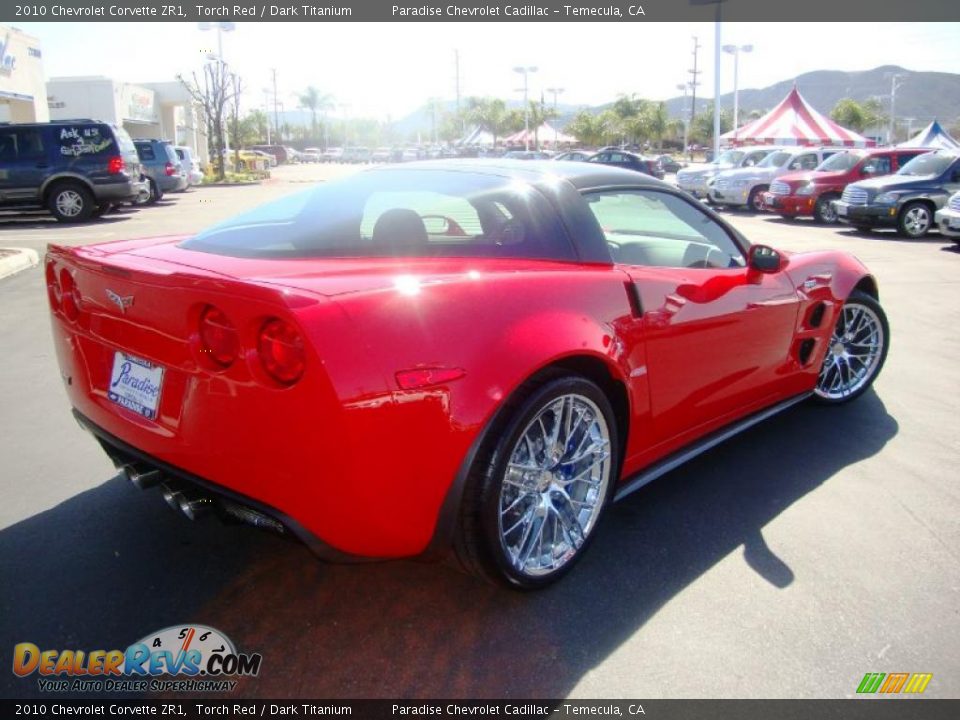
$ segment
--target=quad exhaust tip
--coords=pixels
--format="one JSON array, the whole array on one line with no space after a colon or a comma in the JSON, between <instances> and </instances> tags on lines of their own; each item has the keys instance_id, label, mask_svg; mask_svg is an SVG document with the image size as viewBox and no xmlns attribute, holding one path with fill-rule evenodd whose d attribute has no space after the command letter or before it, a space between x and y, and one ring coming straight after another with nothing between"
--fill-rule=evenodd
<instances>
[{"instance_id":1,"label":"quad exhaust tip","mask_svg":"<svg viewBox=\"0 0 960 720\"><path fill-rule=\"evenodd\" d=\"M140 468L134 465L127 464L122 466L121 472L133 485L142 490L152 487L160 483L163 477L160 470Z\"/></svg>"}]
</instances>

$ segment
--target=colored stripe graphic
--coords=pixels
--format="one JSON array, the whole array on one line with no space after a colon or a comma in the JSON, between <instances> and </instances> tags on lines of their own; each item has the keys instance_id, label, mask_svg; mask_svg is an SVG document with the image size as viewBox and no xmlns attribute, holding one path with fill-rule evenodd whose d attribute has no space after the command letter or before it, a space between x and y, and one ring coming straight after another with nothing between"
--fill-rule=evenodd
<instances>
[{"instance_id":1,"label":"colored stripe graphic","mask_svg":"<svg viewBox=\"0 0 960 720\"><path fill-rule=\"evenodd\" d=\"M903 691L906 693L923 693L933 676L933 673L914 673L911 677Z\"/></svg>"},{"instance_id":2,"label":"colored stripe graphic","mask_svg":"<svg viewBox=\"0 0 960 720\"><path fill-rule=\"evenodd\" d=\"M857 693L875 693L886 675L883 673L866 673L857 690Z\"/></svg>"},{"instance_id":3,"label":"colored stripe graphic","mask_svg":"<svg viewBox=\"0 0 960 720\"><path fill-rule=\"evenodd\" d=\"M878 692L883 693L898 693L901 689L909 677L909 673L890 673Z\"/></svg>"}]
</instances>

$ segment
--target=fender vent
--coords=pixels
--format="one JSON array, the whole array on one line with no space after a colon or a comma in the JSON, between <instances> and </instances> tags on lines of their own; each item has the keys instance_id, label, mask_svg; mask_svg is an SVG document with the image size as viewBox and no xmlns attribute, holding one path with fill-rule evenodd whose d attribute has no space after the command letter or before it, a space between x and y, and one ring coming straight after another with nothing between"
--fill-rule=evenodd
<instances>
[{"instance_id":1,"label":"fender vent","mask_svg":"<svg viewBox=\"0 0 960 720\"><path fill-rule=\"evenodd\" d=\"M825 312L825 304L821 302L816 304L809 315L809 327L816 328L820 326Z\"/></svg>"},{"instance_id":2,"label":"fender vent","mask_svg":"<svg viewBox=\"0 0 960 720\"><path fill-rule=\"evenodd\" d=\"M816 342L812 339L808 338L801 341L798 350L798 358L801 365L807 365Z\"/></svg>"}]
</instances>

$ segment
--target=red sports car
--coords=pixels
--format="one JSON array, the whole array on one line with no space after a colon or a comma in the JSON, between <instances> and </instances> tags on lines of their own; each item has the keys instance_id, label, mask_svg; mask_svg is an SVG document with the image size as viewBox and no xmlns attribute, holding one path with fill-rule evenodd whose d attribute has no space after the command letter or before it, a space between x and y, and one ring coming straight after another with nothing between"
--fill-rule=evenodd
<instances>
[{"instance_id":1,"label":"red sports car","mask_svg":"<svg viewBox=\"0 0 960 720\"><path fill-rule=\"evenodd\" d=\"M838 252L792 254L753 244L700 203L652 178L599 164L472 160L427 162L372 169L268 204L193 236L152 238L72 248L50 246L45 263L56 351L73 410L133 484L160 485L167 500L191 518L208 511L294 536L326 558L391 558L452 552L467 570L522 588L538 588L564 575L583 554L607 505L734 434L806 398L836 405L866 392L884 364L890 334L874 279L856 259Z\"/></svg>"}]
</instances>

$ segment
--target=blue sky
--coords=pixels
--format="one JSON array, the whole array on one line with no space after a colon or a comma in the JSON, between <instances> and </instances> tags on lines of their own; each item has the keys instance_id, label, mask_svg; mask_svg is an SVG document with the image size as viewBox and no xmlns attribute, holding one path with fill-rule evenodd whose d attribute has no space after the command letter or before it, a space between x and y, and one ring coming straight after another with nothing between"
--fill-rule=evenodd
<instances>
[{"instance_id":1,"label":"blue sky","mask_svg":"<svg viewBox=\"0 0 960 720\"><path fill-rule=\"evenodd\" d=\"M519 64L539 66L530 79L531 95L538 97L542 88L565 87L559 101L576 105L606 102L625 92L661 100L677 94L676 85L687 80L694 34L700 37L701 96L713 95L713 23L621 23L238 23L236 31L224 35L224 57L246 79L248 105L262 105L272 67L278 70L278 94L287 109L296 107L295 93L312 84L346 106L336 112L384 118L400 118L432 97L454 98L454 48L460 51L461 95L495 95L518 98L522 80L510 69ZM960 72L960 23L724 23L722 43L753 44L754 51L740 59L740 88L761 87L817 69L863 70L890 63L916 70ZM110 23L21 23L17 26L41 39L47 76L105 75L131 82L172 80L178 72L188 74L201 66L205 53L216 51L216 33L199 31L195 23ZM725 56L721 73L722 93L733 89L732 57Z\"/></svg>"}]
</instances>

